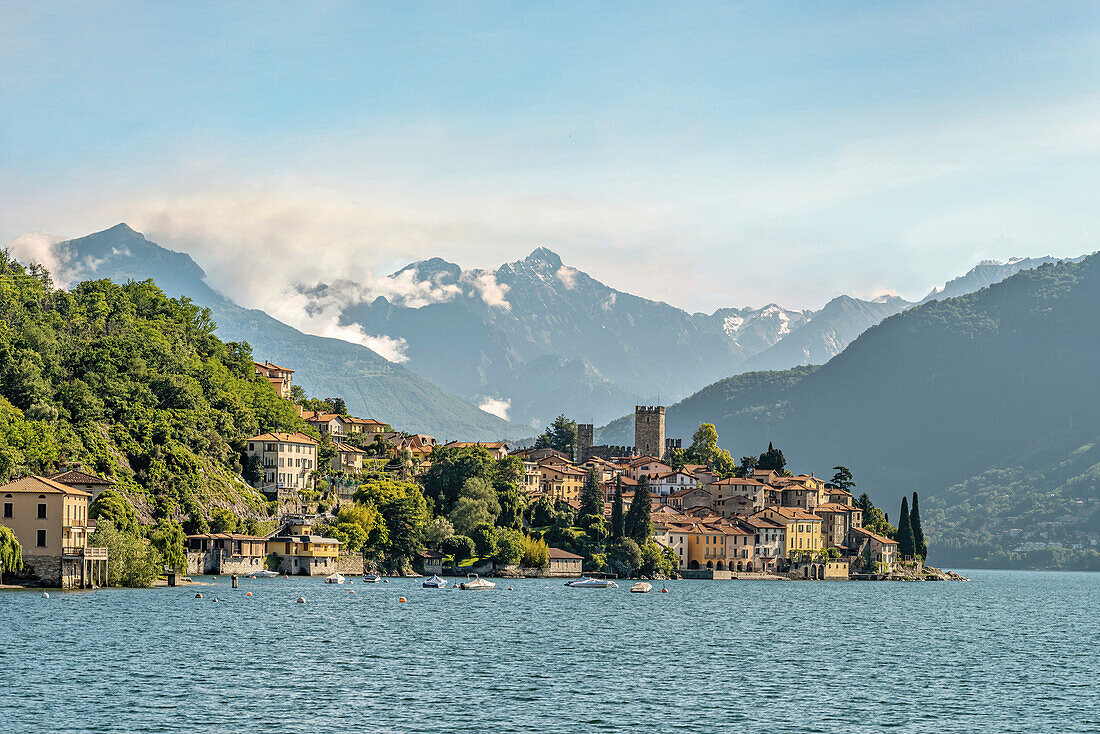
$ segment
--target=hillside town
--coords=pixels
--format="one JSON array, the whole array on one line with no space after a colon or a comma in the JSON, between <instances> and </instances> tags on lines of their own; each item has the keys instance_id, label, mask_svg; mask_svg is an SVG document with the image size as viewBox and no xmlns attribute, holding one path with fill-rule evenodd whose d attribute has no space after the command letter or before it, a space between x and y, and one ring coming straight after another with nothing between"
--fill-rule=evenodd
<instances>
[{"instance_id":1,"label":"hillside town","mask_svg":"<svg viewBox=\"0 0 1100 734\"><path fill-rule=\"evenodd\" d=\"M290 575L362 574L370 567L363 538L353 548L341 547L348 531L333 532L359 497L365 481L402 480L427 488L435 462L446 456L475 456L480 461L516 467L521 515L512 525L525 531L522 541L544 545L541 561L504 563L478 545L464 552L449 521L448 537L416 538L410 572L455 573L475 568L484 573L560 576L641 572L640 562L616 565L605 560L611 541L632 542L622 536L623 519L643 497L650 521L633 545L654 548L660 563L649 567L650 574L709 579L776 578L819 580L890 577L903 564L919 566L924 552L902 557L897 540L865 527L864 508L876 511L863 494L862 507L840 478L833 481L763 465L775 450L731 471L714 461L690 463L694 446L685 451L682 439L666 437L664 406L636 406L634 416L635 446L593 445L594 426L558 420L571 432L571 445L556 447L542 439L522 448L506 442L437 441L433 436L398 431L383 420L348 415L340 400L317 410L293 382L294 370L267 362L254 364L256 376L293 405L305 428L292 433L265 432L247 438L244 478L277 509L273 520L262 523L251 520L212 528L200 517L182 540L186 561L181 573L249 575L264 571ZM96 506L104 506L114 482L73 466L49 476L24 476L0 487L4 503L0 524L9 528L21 546L24 575L64 589L106 586L111 560L107 548L89 544L96 527ZM473 536L497 532L484 522L467 532ZM598 485L597 513L589 491ZM551 520L536 520L538 511Z\"/></svg>"}]
</instances>

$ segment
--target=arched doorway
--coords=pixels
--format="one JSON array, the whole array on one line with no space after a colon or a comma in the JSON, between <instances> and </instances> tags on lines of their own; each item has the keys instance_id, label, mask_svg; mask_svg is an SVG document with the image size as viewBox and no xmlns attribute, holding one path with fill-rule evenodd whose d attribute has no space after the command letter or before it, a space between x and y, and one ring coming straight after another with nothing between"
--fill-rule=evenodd
<instances>
[{"instance_id":1,"label":"arched doorway","mask_svg":"<svg viewBox=\"0 0 1100 734\"><path fill-rule=\"evenodd\" d=\"M805 578L810 578L810 567L808 566L804 566L802 570L804 579Z\"/></svg>"},{"instance_id":2,"label":"arched doorway","mask_svg":"<svg viewBox=\"0 0 1100 734\"><path fill-rule=\"evenodd\" d=\"M818 566L818 578L823 580L826 576L826 565L822 564Z\"/></svg>"},{"instance_id":3,"label":"arched doorway","mask_svg":"<svg viewBox=\"0 0 1100 734\"><path fill-rule=\"evenodd\" d=\"M718 561L716 565L716 570L722 571L725 570L725 565L723 561Z\"/></svg>"},{"instance_id":4,"label":"arched doorway","mask_svg":"<svg viewBox=\"0 0 1100 734\"><path fill-rule=\"evenodd\" d=\"M691 560L688 565L689 570L699 570L700 566L699 562L696 560Z\"/></svg>"},{"instance_id":5,"label":"arched doorway","mask_svg":"<svg viewBox=\"0 0 1100 734\"><path fill-rule=\"evenodd\" d=\"M712 561L708 561L707 564L707 568L708 570L712 570L714 569L714 565Z\"/></svg>"},{"instance_id":6,"label":"arched doorway","mask_svg":"<svg viewBox=\"0 0 1100 734\"><path fill-rule=\"evenodd\" d=\"M749 572L753 572L754 570L754 566L752 561L748 562L746 566L746 570Z\"/></svg>"}]
</instances>

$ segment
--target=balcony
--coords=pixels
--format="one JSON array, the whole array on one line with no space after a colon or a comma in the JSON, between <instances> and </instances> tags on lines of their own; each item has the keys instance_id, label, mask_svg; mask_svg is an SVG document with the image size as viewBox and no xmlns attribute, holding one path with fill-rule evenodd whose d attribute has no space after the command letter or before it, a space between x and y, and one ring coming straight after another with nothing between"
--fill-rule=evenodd
<instances>
[{"instance_id":1,"label":"balcony","mask_svg":"<svg viewBox=\"0 0 1100 734\"><path fill-rule=\"evenodd\" d=\"M66 558L84 558L90 560L107 560L108 557L107 548L99 547L67 546L63 546L62 551L62 556Z\"/></svg>"}]
</instances>

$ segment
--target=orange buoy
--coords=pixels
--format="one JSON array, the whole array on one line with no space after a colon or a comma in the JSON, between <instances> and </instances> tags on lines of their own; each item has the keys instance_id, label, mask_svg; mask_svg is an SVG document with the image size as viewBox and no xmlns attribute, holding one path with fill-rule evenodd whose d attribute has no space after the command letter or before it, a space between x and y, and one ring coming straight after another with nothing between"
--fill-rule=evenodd
<instances>
[{"instance_id":1,"label":"orange buoy","mask_svg":"<svg viewBox=\"0 0 1100 734\"><path fill-rule=\"evenodd\" d=\"M349 590L349 594L355 594L355 591L353 590Z\"/></svg>"},{"instance_id":2,"label":"orange buoy","mask_svg":"<svg viewBox=\"0 0 1100 734\"><path fill-rule=\"evenodd\" d=\"M202 593L197 593L195 596L196 599L200 599L204 598Z\"/></svg>"},{"instance_id":3,"label":"orange buoy","mask_svg":"<svg viewBox=\"0 0 1100 734\"><path fill-rule=\"evenodd\" d=\"M399 603L404 603L407 601L405 597L399 597L399 600L398 598Z\"/></svg>"},{"instance_id":4,"label":"orange buoy","mask_svg":"<svg viewBox=\"0 0 1100 734\"><path fill-rule=\"evenodd\" d=\"M668 589L666 588L662 588L662 592L660 593L669 593Z\"/></svg>"},{"instance_id":5,"label":"orange buoy","mask_svg":"<svg viewBox=\"0 0 1100 734\"><path fill-rule=\"evenodd\" d=\"M250 597L253 596L252 592L248 591L250 592L246 592L246 596Z\"/></svg>"}]
</instances>

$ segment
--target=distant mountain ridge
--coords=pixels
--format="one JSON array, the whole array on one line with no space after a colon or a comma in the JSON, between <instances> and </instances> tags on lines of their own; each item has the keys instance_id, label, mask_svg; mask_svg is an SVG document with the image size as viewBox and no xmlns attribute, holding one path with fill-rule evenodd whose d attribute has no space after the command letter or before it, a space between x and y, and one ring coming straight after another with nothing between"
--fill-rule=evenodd
<instances>
[{"instance_id":1,"label":"distant mountain ridge","mask_svg":"<svg viewBox=\"0 0 1100 734\"><path fill-rule=\"evenodd\" d=\"M540 427L561 412L598 423L632 408L634 402L670 401L742 368L759 354L762 362L785 366L827 361L863 330L910 304L897 298L885 303L847 298L818 312L787 309L773 303L761 308L723 308L709 314L688 311L617 290L566 264L552 251L541 246L524 259L508 263L495 270L465 270L438 257L410 264L388 277L410 295L358 299L355 284L323 284L302 290L307 296L347 301L340 323L360 325L367 333L405 339L408 367L438 384L473 401L490 398L507 401L511 420ZM538 382L531 382L529 364L539 362ZM589 369L555 374L582 361ZM815 326L819 313L827 317Z\"/></svg>"},{"instance_id":2,"label":"distant mountain ridge","mask_svg":"<svg viewBox=\"0 0 1100 734\"><path fill-rule=\"evenodd\" d=\"M67 276L79 279L145 280L151 278L171 297L187 296L199 305L210 308L220 338L227 341L248 341L257 359L273 361L296 370L293 380L317 397L342 396L353 414L386 420L401 429L432 434L441 439L495 440L521 437L530 431L482 411L468 402L447 393L402 366L391 363L365 347L340 340L304 334L259 310L242 308L211 289L205 281L205 273L188 255L164 249L123 223L104 231L55 245L55 250L66 264Z\"/></svg>"},{"instance_id":3,"label":"distant mountain ridge","mask_svg":"<svg viewBox=\"0 0 1100 734\"><path fill-rule=\"evenodd\" d=\"M1031 268L972 294L928 302L890 317L865 332L824 366L742 374L715 383L667 408L667 436L688 439L702 421L716 424L722 445L738 456L759 453L770 441L783 450L795 469L826 475L841 463L854 471L858 487L870 492L893 515L903 494L920 492L938 562L971 563L1031 540L1084 545L1100 542L1100 385L1094 377L1100 349L1100 255ZM597 442L618 443L630 440L630 417L623 417L597 431Z\"/></svg>"}]
</instances>

